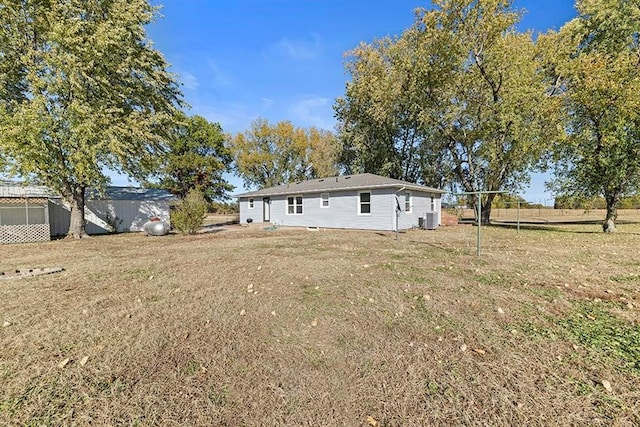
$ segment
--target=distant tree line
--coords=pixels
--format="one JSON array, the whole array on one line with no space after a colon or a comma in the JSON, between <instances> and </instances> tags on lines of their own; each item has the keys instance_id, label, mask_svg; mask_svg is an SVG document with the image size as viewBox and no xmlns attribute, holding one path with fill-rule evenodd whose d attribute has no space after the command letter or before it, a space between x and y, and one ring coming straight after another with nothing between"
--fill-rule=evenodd
<instances>
[{"instance_id":1,"label":"distant tree line","mask_svg":"<svg viewBox=\"0 0 640 427\"><path fill-rule=\"evenodd\" d=\"M556 198L554 204L554 209L578 209L582 210L601 209L607 209L607 203L604 197L587 198L589 199L577 197L562 196ZM640 209L640 195L635 195L633 196L626 196L621 198L619 204L619 209Z\"/></svg>"},{"instance_id":2,"label":"distant tree line","mask_svg":"<svg viewBox=\"0 0 640 427\"><path fill-rule=\"evenodd\" d=\"M544 208L543 204L536 203L532 203L527 201L523 198L519 196L506 194L497 194L492 203L492 208L501 209L517 209L518 207L522 209L531 209Z\"/></svg>"}]
</instances>

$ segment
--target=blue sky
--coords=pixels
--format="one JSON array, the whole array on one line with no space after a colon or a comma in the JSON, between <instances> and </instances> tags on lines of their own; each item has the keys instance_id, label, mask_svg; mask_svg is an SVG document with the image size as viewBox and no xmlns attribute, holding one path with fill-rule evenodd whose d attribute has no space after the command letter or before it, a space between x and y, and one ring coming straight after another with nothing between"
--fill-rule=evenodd
<instances>
[{"instance_id":1,"label":"blue sky","mask_svg":"<svg viewBox=\"0 0 640 427\"><path fill-rule=\"evenodd\" d=\"M295 126L333 129L335 123L332 106L336 98L343 95L347 77L344 68L344 53L360 44L389 35L397 35L413 23L413 10L418 7L431 8L430 2L409 0L152 0L152 4L163 5L161 19L148 27L148 34L155 47L162 52L183 84L184 99L192 106L188 113L201 115L211 121L219 122L225 132L235 133L247 130L252 120L261 117L273 122L289 119ZM518 28L543 32L551 28L558 29L576 14L571 0L518 0L514 6L527 11ZM538 177L525 195L528 200L537 201L552 197L543 192L543 180ZM114 185L127 185L126 177L113 177ZM232 178L237 193L242 191L242 181Z\"/></svg>"}]
</instances>

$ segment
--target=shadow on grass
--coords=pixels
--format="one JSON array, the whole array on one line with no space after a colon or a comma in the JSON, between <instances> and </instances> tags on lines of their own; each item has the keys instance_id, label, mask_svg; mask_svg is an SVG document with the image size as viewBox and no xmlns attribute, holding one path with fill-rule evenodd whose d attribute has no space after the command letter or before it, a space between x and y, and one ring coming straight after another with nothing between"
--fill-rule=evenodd
<instances>
[{"instance_id":1,"label":"shadow on grass","mask_svg":"<svg viewBox=\"0 0 640 427\"><path fill-rule=\"evenodd\" d=\"M202 226L198 231L198 234L204 234L215 233L223 231L225 229L223 224L210 224Z\"/></svg>"}]
</instances>

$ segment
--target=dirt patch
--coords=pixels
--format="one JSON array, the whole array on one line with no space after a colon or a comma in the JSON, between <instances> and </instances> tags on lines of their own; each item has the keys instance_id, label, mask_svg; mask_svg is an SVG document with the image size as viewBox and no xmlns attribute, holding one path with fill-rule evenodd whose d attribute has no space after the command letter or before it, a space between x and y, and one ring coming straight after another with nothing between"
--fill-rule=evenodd
<instances>
[{"instance_id":1,"label":"dirt patch","mask_svg":"<svg viewBox=\"0 0 640 427\"><path fill-rule=\"evenodd\" d=\"M0 316L7 326L0 328L0 424L103 425L366 425L369 416L382 425L637 425L640 421L640 367L633 364L634 346L624 342L624 336L637 336L640 303L637 243L638 225L622 224L617 235L591 234L589 226L575 226L554 230L516 230L493 227L483 228L483 256L475 257L476 228L467 225L399 234L340 230L266 229L262 227L224 227L224 231L188 236L146 237L140 234L103 236L85 240L65 240L1 248L0 272L35 265L62 265L64 272L0 284Z\"/></svg>"}]
</instances>

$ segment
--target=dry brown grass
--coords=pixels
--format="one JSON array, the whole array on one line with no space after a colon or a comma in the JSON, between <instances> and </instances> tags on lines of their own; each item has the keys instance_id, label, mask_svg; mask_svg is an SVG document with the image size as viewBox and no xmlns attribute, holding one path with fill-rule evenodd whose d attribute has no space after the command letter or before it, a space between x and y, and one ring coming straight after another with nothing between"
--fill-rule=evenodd
<instances>
[{"instance_id":1,"label":"dry brown grass","mask_svg":"<svg viewBox=\"0 0 640 427\"><path fill-rule=\"evenodd\" d=\"M602 223L606 216L606 210L602 209L581 210L579 209L561 209L541 208L539 209L519 209L520 221L534 223L550 223L554 224L571 222L596 223ZM493 208L491 214L492 221L499 222L507 221L512 222L516 221L518 217L518 211L515 207L508 209L501 209ZM618 209L618 221L621 223L636 223L640 222L640 209ZM460 212L463 218L474 218L474 211L471 209L465 209Z\"/></svg>"},{"instance_id":2,"label":"dry brown grass","mask_svg":"<svg viewBox=\"0 0 640 427\"><path fill-rule=\"evenodd\" d=\"M217 214L209 213L204 220L203 223L204 226L217 225L221 225L237 223L239 222L239 214Z\"/></svg>"},{"instance_id":3,"label":"dry brown grass","mask_svg":"<svg viewBox=\"0 0 640 427\"><path fill-rule=\"evenodd\" d=\"M599 234L597 225L565 227L557 231L484 228L482 257L475 257L475 227L468 226L402 233L396 242L393 234L361 231L237 228L194 236L147 237L133 234L0 247L0 269L62 265L66 270L55 275L0 282L0 320L11 324L0 329L0 424L17 425L315 425L366 425L370 415L382 426L475 425L640 425L640 362L631 360L640 353L637 342L624 344L624 337L639 337L640 282L639 225L622 224L618 235ZM611 382L611 392L602 387L602 379ZM66 357L72 360L63 368L58 366Z\"/></svg>"}]
</instances>

